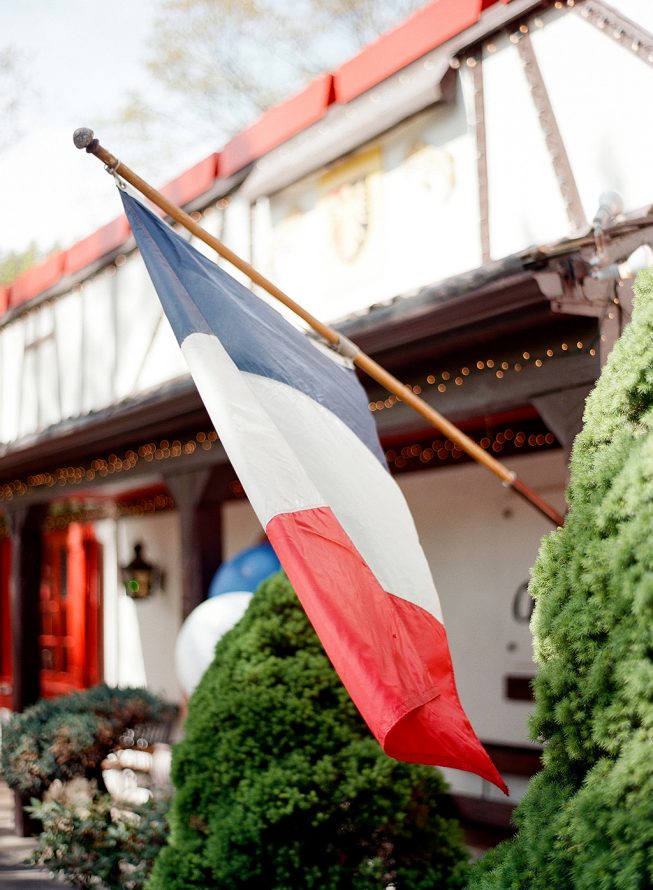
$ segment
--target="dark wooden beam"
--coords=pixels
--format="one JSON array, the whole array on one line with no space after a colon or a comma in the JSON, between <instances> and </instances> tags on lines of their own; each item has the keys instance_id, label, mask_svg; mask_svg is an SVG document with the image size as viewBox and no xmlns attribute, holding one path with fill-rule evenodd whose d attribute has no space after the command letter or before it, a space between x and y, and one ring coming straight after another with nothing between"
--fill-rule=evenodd
<instances>
[{"instance_id":1,"label":"dark wooden beam","mask_svg":"<svg viewBox=\"0 0 653 890\"><path fill-rule=\"evenodd\" d=\"M206 599L210 583L222 560L221 504L229 495L228 485L234 476L230 466L221 466L166 477L166 484L175 501L179 514L181 530L182 554L182 609L184 619L197 606Z\"/></svg>"},{"instance_id":2,"label":"dark wooden beam","mask_svg":"<svg viewBox=\"0 0 653 890\"><path fill-rule=\"evenodd\" d=\"M515 834L516 829L512 820L515 804L510 802L498 801L454 793L450 795L454 812L461 824L468 844L480 850L488 849L509 838ZM487 742L483 742L485 748L497 768L503 775L530 778L540 770L542 752L540 748Z\"/></svg>"},{"instance_id":3,"label":"dark wooden beam","mask_svg":"<svg viewBox=\"0 0 653 890\"><path fill-rule=\"evenodd\" d=\"M616 2L606 3L601 0L588 0L576 6L574 10L604 34L612 39L650 66L653 62L653 35L631 19L620 13L615 7Z\"/></svg>"},{"instance_id":4,"label":"dark wooden beam","mask_svg":"<svg viewBox=\"0 0 653 890\"><path fill-rule=\"evenodd\" d=\"M40 695L40 589L43 553L43 525L47 510L46 505L33 505L7 511L7 516L12 548L12 562L10 582L10 592L12 623L12 652L13 674L12 706L15 711L21 711L36 702ZM35 825L23 808L30 802L17 793L15 799L15 831L20 836L30 836L35 833Z\"/></svg>"},{"instance_id":5,"label":"dark wooden beam","mask_svg":"<svg viewBox=\"0 0 653 890\"><path fill-rule=\"evenodd\" d=\"M530 37L528 33L519 33L517 46L538 118L550 157L552 167L555 172L569 222L576 232L583 232L588 228L582 203L573 171L546 87Z\"/></svg>"},{"instance_id":6,"label":"dark wooden beam","mask_svg":"<svg viewBox=\"0 0 653 890\"><path fill-rule=\"evenodd\" d=\"M512 675L507 675L503 677L504 685L504 697L508 700L515 701L534 702L534 696L532 684L534 677L530 676Z\"/></svg>"},{"instance_id":7,"label":"dark wooden beam","mask_svg":"<svg viewBox=\"0 0 653 890\"><path fill-rule=\"evenodd\" d=\"M26 508L22 507L7 512L12 548L12 563L10 585L10 594L12 621L13 696L12 703L14 709L19 712L39 699L40 662L39 636L40 628L40 589L43 545L42 540L42 527L48 508L43 505L34 505Z\"/></svg>"},{"instance_id":8,"label":"dark wooden beam","mask_svg":"<svg viewBox=\"0 0 653 890\"><path fill-rule=\"evenodd\" d=\"M210 476L210 469L202 470L166 477L166 483L175 501L179 515L181 535L182 565L182 617L186 618L191 611L205 599L202 582L201 552L200 535L198 526L197 507Z\"/></svg>"},{"instance_id":9,"label":"dark wooden beam","mask_svg":"<svg viewBox=\"0 0 653 890\"><path fill-rule=\"evenodd\" d=\"M541 748L488 742L484 742L484 747L498 770L503 774L519 776L530 778L540 771L542 752Z\"/></svg>"},{"instance_id":10,"label":"dark wooden beam","mask_svg":"<svg viewBox=\"0 0 653 890\"><path fill-rule=\"evenodd\" d=\"M454 813L459 820L463 829L467 843L480 849L488 849L513 836L516 830L512 822L512 815L515 808L513 804L472 797L454 793L450 798L452 802Z\"/></svg>"},{"instance_id":11,"label":"dark wooden beam","mask_svg":"<svg viewBox=\"0 0 653 890\"><path fill-rule=\"evenodd\" d=\"M483 52L480 48L475 55L468 57L468 65L473 58L472 77L474 96L476 149L478 198L480 226L481 258L484 265L491 261L490 227L489 218L489 190L485 117L484 83L483 72Z\"/></svg>"},{"instance_id":12,"label":"dark wooden beam","mask_svg":"<svg viewBox=\"0 0 653 890\"><path fill-rule=\"evenodd\" d=\"M195 514L195 525L197 532L197 543L199 551L199 579L201 594L201 601L207 598L210 585L215 574L222 562L222 522L220 504L200 502L197 506Z\"/></svg>"}]
</instances>

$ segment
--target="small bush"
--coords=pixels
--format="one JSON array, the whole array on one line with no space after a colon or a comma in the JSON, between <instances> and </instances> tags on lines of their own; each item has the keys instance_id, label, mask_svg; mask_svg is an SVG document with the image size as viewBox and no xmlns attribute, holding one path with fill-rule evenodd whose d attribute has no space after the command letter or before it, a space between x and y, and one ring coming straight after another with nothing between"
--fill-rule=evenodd
<instances>
[{"instance_id":1,"label":"small bush","mask_svg":"<svg viewBox=\"0 0 653 890\"><path fill-rule=\"evenodd\" d=\"M38 845L32 856L32 864L45 867L75 887L101 886L107 890L142 890L149 875L156 855L164 842L167 830L165 818L168 804L166 800L154 799L137 807L122 808L106 794L93 794L85 799L67 800L33 801L29 810L33 818L41 822L43 829L38 838Z\"/></svg>"},{"instance_id":2,"label":"small bush","mask_svg":"<svg viewBox=\"0 0 653 890\"><path fill-rule=\"evenodd\" d=\"M56 778L64 782L79 776L94 777L101 787L100 763L118 745L123 734L139 725L172 721L177 708L143 689L116 689L103 684L88 690L38 702L21 713L13 714L3 731L1 762L3 778L11 788L26 797L39 797Z\"/></svg>"},{"instance_id":3,"label":"small bush","mask_svg":"<svg viewBox=\"0 0 653 890\"><path fill-rule=\"evenodd\" d=\"M632 322L616 346L586 407L584 428L574 446L568 495L570 510L564 527L545 539L534 572L531 588L537 603L533 624L540 671L535 684L536 709L532 725L533 733L546 743L543 770L533 781L517 812L518 834L514 840L497 848L477 867L468 886L474 890L643 890L653 885L653 577L653 274L645 273L638 279L636 304Z\"/></svg>"},{"instance_id":4,"label":"small bush","mask_svg":"<svg viewBox=\"0 0 653 890\"><path fill-rule=\"evenodd\" d=\"M304 887L325 890L381 890L392 883L399 890L450 890L464 886L467 856L457 823L450 818L443 780L437 769L396 762L385 755L372 737L343 688L285 577L279 574L259 588L243 620L217 645L215 659L191 699L185 739L174 749L172 777L177 789L171 812L171 836L156 862L148 890L246 890L299 890Z\"/></svg>"}]
</instances>

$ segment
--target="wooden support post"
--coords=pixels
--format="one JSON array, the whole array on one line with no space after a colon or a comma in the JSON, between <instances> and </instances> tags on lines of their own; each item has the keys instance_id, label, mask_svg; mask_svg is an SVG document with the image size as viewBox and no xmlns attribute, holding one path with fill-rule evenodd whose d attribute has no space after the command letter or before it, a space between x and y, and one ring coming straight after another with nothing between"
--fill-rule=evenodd
<instances>
[{"instance_id":1,"label":"wooden support post","mask_svg":"<svg viewBox=\"0 0 653 890\"><path fill-rule=\"evenodd\" d=\"M40 691L40 650L39 646L40 618L39 600L43 551L42 526L48 509L42 505L36 505L8 512L12 549L12 564L10 586L12 625L13 694L12 705L14 710L20 711L37 701Z\"/></svg>"},{"instance_id":2,"label":"wooden support post","mask_svg":"<svg viewBox=\"0 0 653 890\"><path fill-rule=\"evenodd\" d=\"M7 511L12 547L12 565L10 583L10 597L11 601L13 682L12 703L14 711L21 711L38 700L40 693L40 590L43 550L43 523L47 513L46 505L35 505ZM25 812L23 808L29 801L15 793L15 831L19 836L26 837L35 834L36 825Z\"/></svg>"},{"instance_id":3,"label":"wooden support post","mask_svg":"<svg viewBox=\"0 0 653 890\"><path fill-rule=\"evenodd\" d=\"M216 470L204 469L194 472L166 477L166 483L175 501L179 513L182 549L182 612L184 618L197 606L206 599L210 582L222 559L220 502L219 497L222 486L214 486Z\"/></svg>"},{"instance_id":4,"label":"wooden support post","mask_svg":"<svg viewBox=\"0 0 653 890\"><path fill-rule=\"evenodd\" d=\"M599 321L600 339L599 351L601 368L605 365L606 361L616 342L621 335L623 326L621 308L615 303L611 303Z\"/></svg>"},{"instance_id":5,"label":"wooden support post","mask_svg":"<svg viewBox=\"0 0 653 890\"><path fill-rule=\"evenodd\" d=\"M200 575L200 581L202 596L202 602L207 596L211 582L223 559L222 532L222 525L220 504L209 498L208 500L203 500L197 505L195 513L195 523L199 553Z\"/></svg>"}]
</instances>

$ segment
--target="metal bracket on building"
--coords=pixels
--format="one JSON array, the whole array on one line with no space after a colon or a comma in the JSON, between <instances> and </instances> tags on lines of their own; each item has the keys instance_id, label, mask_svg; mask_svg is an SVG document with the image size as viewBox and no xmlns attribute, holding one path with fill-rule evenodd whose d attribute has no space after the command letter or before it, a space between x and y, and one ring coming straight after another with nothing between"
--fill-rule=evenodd
<instances>
[{"instance_id":1,"label":"metal bracket on building","mask_svg":"<svg viewBox=\"0 0 653 890\"><path fill-rule=\"evenodd\" d=\"M595 250L589 243L578 253L551 257L542 269L540 258L534 259L531 273L541 292L549 301L551 311L556 314L592 317L597 319L599 330L598 349L602 365L630 317L632 306L632 282L618 278L596 275ZM650 226L641 226L626 233L619 231L619 226L607 232L612 234L605 244L605 263L617 266L640 246L653 240L653 219Z\"/></svg>"}]
</instances>

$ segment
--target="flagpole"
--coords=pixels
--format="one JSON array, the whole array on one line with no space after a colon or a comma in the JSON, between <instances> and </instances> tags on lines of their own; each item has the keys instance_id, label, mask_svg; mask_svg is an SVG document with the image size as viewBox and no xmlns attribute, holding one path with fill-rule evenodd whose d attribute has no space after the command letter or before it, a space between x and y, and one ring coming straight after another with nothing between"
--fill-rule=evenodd
<instances>
[{"instance_id":1,"label":"flagpole","mask_svg":"<svg viewBox=\"0 0 653 890\"><path fill-rule=\"evenodd\" d=\"M505 486L511 488L557 526L565 524L563 516L502 464L490 455L469 437L418 396L408 387L359 349L345 337L315 317L252 266L197 223L191 216L168 199L101 145L91 129L81 127L72 135L76 147L94 155L105 164L107 171L125 180L168 215L213 249L255 283L301 318L324 339L352 359L355 365L416 411L465 453L500 479Z\"/></svg>"}]
</instances>

